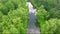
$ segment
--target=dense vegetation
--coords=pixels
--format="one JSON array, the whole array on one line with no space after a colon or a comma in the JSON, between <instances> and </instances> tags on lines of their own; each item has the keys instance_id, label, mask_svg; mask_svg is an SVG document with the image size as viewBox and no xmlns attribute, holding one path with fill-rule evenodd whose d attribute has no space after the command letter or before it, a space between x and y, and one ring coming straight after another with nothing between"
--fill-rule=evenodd
<instances>
[{"instance_id":1,"label":"dense vegetation","mask_svg":"<svg viewBox=\"0 0 60 34\"><path fill-rule=\"evenodd\" d=\"M28 9L26 5L26 0L0 0L0 34L26 34L26 30L28 18L27 15L28 17L28 11L27 13Z\"/></svg>"},{"instance_id":2,"label":"dense vegetation","mask_svg":"<svg viewBox=\"0 0 60 34\"><path fill-rule=\"evenodd\" d=\"M60 0L30 0L30 1L33 5L35 9L36 7L37 11L37 16L38 20L37 18L40 28L41 32L41 34L60 34Z\"/></svg>"}]
</instances>

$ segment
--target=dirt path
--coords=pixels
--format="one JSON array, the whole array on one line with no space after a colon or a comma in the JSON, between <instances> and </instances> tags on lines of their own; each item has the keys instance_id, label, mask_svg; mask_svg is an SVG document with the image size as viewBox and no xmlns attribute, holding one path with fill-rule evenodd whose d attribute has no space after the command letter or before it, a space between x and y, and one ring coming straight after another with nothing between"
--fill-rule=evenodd
<instances>
[{"instance_id":1,"label":"dirt path","mask_svg":"<svg viewBox=\"0 0 60 34\"><path fill-rule=\"evenodd\" d=\"M28 18L29 16L29 21L27 29L27 34L40 34L40 30L39 27L38 27L34 24L36 24L36 8L35 10L30 2L26 3L29 5L27 5L29 9L29 14Z\"/></svg>"}]
</instances>

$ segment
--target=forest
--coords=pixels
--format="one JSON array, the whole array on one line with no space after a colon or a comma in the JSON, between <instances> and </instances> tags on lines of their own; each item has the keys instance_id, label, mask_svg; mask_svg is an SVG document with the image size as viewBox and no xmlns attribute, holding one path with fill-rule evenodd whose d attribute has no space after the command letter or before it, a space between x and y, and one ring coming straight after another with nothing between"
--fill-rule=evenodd
<instances>
[{"instance_id":1,"label":"forest","mask_svg":"<svg viewBox=\"0 0 60 34\"><path fill-rule=\"evenodd\" d=\"M26 34L26 30L28 18L28 10L26 4L26 0L0 0L0 34Z\"/></svg>"},{"instance_id":2,"label":"forest","mask_svg":"<svg viewBox=\"0 0 60 34\"><path fill-rule=\"evenodd\" d=\"M37 14L36 12L37 15L36 15L38 19L37 20L38 23L40 27L41 34L60 34L60 0L31 0L29 1L33 4L34 8L38 9L37 10Z\"/></svg>"},{"instance_id":3,"label":"forest","mask_svg":"<svg viewBox=\"0 0 60 34\"><path fill-rule=\"evenodd\" d=\"M28 20L28 7L26 5L26 0L0 0L0 34L26 34L27 30L26 32ZM40 29L40 34L60 34L60 0L29 0L32 4L34 7L35 8L37 9L37 13L36 14L37 18L37 22Z\"/></svg>"}]
</instances>

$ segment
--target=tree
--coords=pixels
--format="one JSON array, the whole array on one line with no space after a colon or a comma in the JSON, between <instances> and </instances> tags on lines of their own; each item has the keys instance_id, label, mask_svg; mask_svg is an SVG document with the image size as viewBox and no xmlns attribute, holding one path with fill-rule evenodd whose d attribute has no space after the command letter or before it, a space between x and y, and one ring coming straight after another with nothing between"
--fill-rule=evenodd
<instances>
[{"instance_id":1,"label":"tree","mask_svg":"<svg viewBox=\"0 0 60 34\"><path fill-rule=\"evenodd\" d=\"M26 5L26 0L0 0L0 34L26 34L27 23L28 19L28 9Z\"/></svg>"},{"instance_id":2,"label":"tree","mask_svg":"<svg viewBox=\"0 0 60 34\"><path fill-rule=\"evenodd\" d=\"M41 33L42 34L60 34L59 31L60 33L59 27L60 29L59 25L60 27L60 19L54 18L52 18L47 21L44 22L46 23L42 26Z\"/></svg>"},{"instance_id":3,"label":"tree","mask_svg":"<svg viewBox=\"0 0 60 34\"><path fill-rule=\"evenodd\" d=\"M37 0L39 1L35 0L30 0L34 7L38 8L37 9L42 5L44 5L46 10L50 10L51 8L56 7L57 3L57 0Z\"/></svg>"},{"instance_id":4,"label":"tree","mask_svg":"<svg viewBox=\"0 0 60 34\"><path fill-rule=\"evenodd\" d=\"M41 5L40 9L37 10L37 19L41 30L42 26L43 25L44 25L46 20L48 19L49 15L49 13L45 10L43 5Z\"/></svg>"}]
</instances>

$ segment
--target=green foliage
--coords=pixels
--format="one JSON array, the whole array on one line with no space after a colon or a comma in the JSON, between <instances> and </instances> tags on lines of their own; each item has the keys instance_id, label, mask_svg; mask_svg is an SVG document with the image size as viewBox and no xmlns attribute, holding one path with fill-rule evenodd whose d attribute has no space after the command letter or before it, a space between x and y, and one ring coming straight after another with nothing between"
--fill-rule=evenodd
<instances>
[{"instance_id":1,"label":"green foliage","mask_svg":"<svg viewBox=\"0 0 60 34\"><path fill-rule=\"evenodd\" d=\"M27 13L28 9L26 5L26 0L0 0L0 34L26 34L27 23L28 19L28 11Z\"/></svg>"},{"instance_id":2,"label":"green foliage","mask_svg":"<svg viewBox=\"0 0 60 34\"><path fill-rule=\"evenodd\" d=\"M59 25L60 27L60 19L54 18L52 18L47 21L44 22L46 23L42 26L41 30L41 34L59 34L60 32L59 27L60 29Z\"/></svg>"},{"instance_id":3,"label":"green foliage","mask_svg":"<svg viewBox=\"0 0 60 34\"><path fill-rule=\"evenodd\" d=\"M37 10L37 13L38 23L39 21L41 28L42 26L48 18L49 17L49 13L45 10L43 5L41 5L40 9Z\"/></svg>"},{"instance_id":4,"label":"green foliage","mask_svg":"<svg viewBox=\"0 0 60 34\"><path fill-rule=\"evenodd\" d=\"M13 10L18 8L19 7L23 7L21 6L26 7L26 0L22 1L24 0L0 0L0 11L5 15L7 15L10 10Z\"/></svg>"},{"instance_id":5,"label":"green foliage","mask_svg":"<svg viewBox=\"0 0 60 34\"><path fill-rule=\"evenodd\" d=\"M46 10L48 10L52 8L56 7L57 4L57 0L30 0L34 7L38 8L37 9L42 5L44 5Z\"/></svg>"},{"instance_id":6,"label":"green foliage","mask_svg":"<svg viewBox=\"0 0 60 34\"><path fill-rule=\"evenodd\" d=\"M53 8L48 12L45 10L43 5L40 5L42 6L38 9L37 10L37 15L39 26L40 26L41 34L60 34L60 10L56 10L56 8ZM59 18L59 19L58 20L58 18Z\"/></svg>"},{"instance_id":7,"label":"green foliage","mask_svg":"<svg viewBox=\"0 0 60 34\"><path fill-rule=\"evenodd\" d=\"M56 8L52 8L49 12L50 16L48 17L53 18L60 18L60 10L56 10Z\"/></svg>"},{"instance_id":8,"label":"green foliage","mask_svg":"<svg viewBox=\"0 0 60 34\"><path fill-rule=\"evenodd\" d=\"M8 12L7 7L2 4L0 4L0 11L4 14L6 14Z\"/></svg>"},{"instance_id":9,"label":"green foliage","mask_svg":"<svg viewBox=\"0 0 60 34\"><path fill-rule=\"evenodd\" d=\"M37 10L37 14L35 15L37 15L37 19L40 27L41 33L42 34L60 34L59 31L60 33L60 28L59 30L60 26L60 0L31 0L29 1L33 4L34 8L38 9Z\"/></svg>"}]
</instances>

